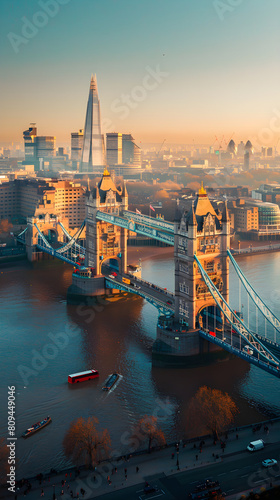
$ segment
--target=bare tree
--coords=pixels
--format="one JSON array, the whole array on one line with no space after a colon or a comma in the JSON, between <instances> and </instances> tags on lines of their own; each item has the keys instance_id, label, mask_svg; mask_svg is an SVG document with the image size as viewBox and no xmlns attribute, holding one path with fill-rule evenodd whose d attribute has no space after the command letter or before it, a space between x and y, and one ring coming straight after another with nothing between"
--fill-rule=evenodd
<instances>
[{"instance_id":1,"label":"bare tree","mask_svg":"<svg viewBox=\"0 0 280 500\"><path fill-rule=\"evenodd\" d=\"M148 451L150 454L151 450L152 444L155 444L159 446L167 444L165 438L163 431L157 426L157 417L145 415L139 422L138 425L140 432L144 434L144 439L148 439Z\"/></svg>"},{"instance_id":2,"label":"bare tree","mask_svg":"<svg viewBox=\"0 0 280 500\"><path fill-rule=\"evenodd\" d=\"M100 460L108 457L111 444L111 439L107 429L100 431L96 430L96 425L99 423L97 417L90 417L86 420L81 417L72 423L63 440L63 444L65 455L78 465L79 464L93 465L97 464Z\"/></svg>"},{"instance_id":3,"label":"bare tree","mask_svg":"<svg viewBox=\"0 0 280 500\"><path fill-rule=\"evenodd\" d=\"M216 389L212 389L208 387L204 386L199 388L195 396L191 400L188 411L188 425L198 428L205 427L218 439L220 433L228 429L229 425L233 422L235 414L239 411L234 402L228 394Z\"/></svg>"}]
</instances>

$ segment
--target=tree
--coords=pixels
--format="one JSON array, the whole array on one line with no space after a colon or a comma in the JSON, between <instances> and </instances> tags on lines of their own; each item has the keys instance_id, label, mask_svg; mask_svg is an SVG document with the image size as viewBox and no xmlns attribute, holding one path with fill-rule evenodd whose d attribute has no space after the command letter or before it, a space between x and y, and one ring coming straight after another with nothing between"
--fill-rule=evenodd
<instances>
[{"instance_id":1,"label":"tree","mask_svg":"<svg viewBox=\"0 0 280 500\"><path fill-rule=\"evenodd\" d=\"M146 415L139 421L138 425L139 429L143 432L146 438L148 438L148 451L150 454L152 445L154 443L159 446L167 444L166 443L165 437L163 432L157 425L157 418L153 416L150 416Z\"/></svg>"},{"instance_id":2,"label":"tree","mask_svg":"<svg viewBox=\"0 0 280 500\"><path fill-rule=\"evenodd\" d=\"M216 389L212 389L208 387L204 386L199 388L195 396L191 399L188 411L188 416L189 424L193 425L194 421L197 426L201 425L207 428L213 435L215 439L218 439L220 433L226 430L233 421L235 415L238 411L238 409L234 402L228 394Z\"/></svg>"},{"instance_id":3,"label":"tree","mask_svg":"<svg viewBox=\"0 0 280 500\"><path fill-rule=\"evenodd\" d=\"M8 465L8 458L9 452L6 444L4 439L0 437L0 484L7 480L7 474L9 470Z\"/></svg>"},{"instance_id":4,"label":"tree","mask_svg":"<svg viewBox=\"0 0 280 500\"><path fill-rule=\"evenodd\" d=\"M107 429L100 431L96 430L96 425L99 423L97 418L92 416L86 420L81 417L71 424L69 429L64 437L63 444L65 455L78 465L80 464L93 465L97 464L102 459L107 459L111 444L111 441L109 433Z\"/></svg>"}]
</instances>

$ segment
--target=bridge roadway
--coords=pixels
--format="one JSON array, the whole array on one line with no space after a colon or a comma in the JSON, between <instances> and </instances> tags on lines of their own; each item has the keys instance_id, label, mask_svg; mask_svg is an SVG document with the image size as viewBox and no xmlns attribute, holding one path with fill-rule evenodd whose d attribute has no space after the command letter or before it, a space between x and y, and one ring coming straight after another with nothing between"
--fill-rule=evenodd
<instances>
[{"instance_id":1,"label":"bridge roadway","mask_svg":"<svg viewBox=\"0 0 280 500\"><path fill-rule=\"evenodd\" d=\"M155 306L161 311L166 313L170 313L174 312L175 304L174 294L166 289L153 284L129 274L123 275L115 272L116 276L112 274L112 269L108 270L108 268L104 269L103 265L102 271L106 278L106 286L130 292L142 297ZM130 284L122 282L123 278L131 281Z\"/></svg>"}]
</instances>

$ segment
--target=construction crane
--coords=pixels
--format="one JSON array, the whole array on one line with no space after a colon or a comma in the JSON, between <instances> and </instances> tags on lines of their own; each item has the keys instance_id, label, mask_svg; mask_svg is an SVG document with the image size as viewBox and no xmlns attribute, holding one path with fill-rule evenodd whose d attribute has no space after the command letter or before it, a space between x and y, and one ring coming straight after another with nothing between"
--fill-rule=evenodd
<instances>
[{"instance_id":1,"label":"construction crane","mask_svg":"<svg viewBox=\"0 0 280 500\"><path fill-rule=\"evenodd\" d=\"M160 152L162 148L164 143L165 143L166 139L164 139L163 142L162 142L160 147L157 153L156 152L156 157L158 157Z\"/></svg>"}]
</instances>

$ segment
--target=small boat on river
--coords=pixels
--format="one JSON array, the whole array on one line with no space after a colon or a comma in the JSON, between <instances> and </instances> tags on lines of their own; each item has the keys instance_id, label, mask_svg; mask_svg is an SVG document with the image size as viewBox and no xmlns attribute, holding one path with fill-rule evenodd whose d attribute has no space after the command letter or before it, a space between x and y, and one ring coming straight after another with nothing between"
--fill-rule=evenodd
<instances>
[{"instance_id":1,"label":"small boat on river","mask_svg":"<svg viewBox=\"0 0 280 500\"><path fill-rule=\"evenodd\" d=\"M47 425L51 422L51 418L52 417L48 416L44 419L34 424L29 428L22 434L22 437L26 438L38 431Z\"/></svg>"},{"instance_id":2,"label":"small boat on river","mask_svg":"<svg viewBox=\"0 0 280 500\"><path fill-rule=\"evenodd\" d=\"M114 374L110 375L103 387L102 389L108 391L110 390L117 381L119 378L119 374L117 373L112 373Z\"/></svg>"}]
</instances>

